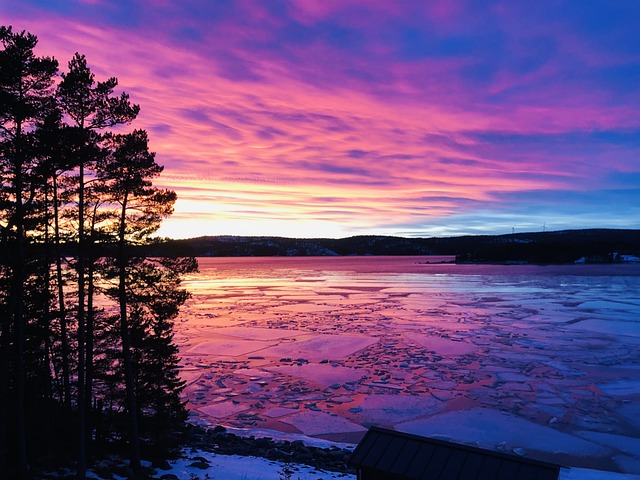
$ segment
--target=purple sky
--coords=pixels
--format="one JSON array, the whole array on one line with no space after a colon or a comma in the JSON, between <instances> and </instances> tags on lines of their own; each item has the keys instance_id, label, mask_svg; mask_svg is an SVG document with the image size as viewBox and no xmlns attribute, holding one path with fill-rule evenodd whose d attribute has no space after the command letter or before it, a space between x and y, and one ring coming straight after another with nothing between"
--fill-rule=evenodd
<instances>
[{"instance_id":1,"label":"purple sky","mask_svg":"<svg viewBox=\"0 0 640 480\"><path fill-rule=\"evenodd\" d=\"M116 75L122 87L142 109L132 128L146 128L164 172L157 184L178 191L175 215L165 223L160 234L176 237L225 234L338 237L361 234L424 236L503 233L591 227L640 228L640 2L636 0L525 1L253 0L6 0L0 3L0 23L36 34L41 39L36 53L56 56L63 70L74 52L85 53L98 79Z\"/></svg>"}]
</instances>

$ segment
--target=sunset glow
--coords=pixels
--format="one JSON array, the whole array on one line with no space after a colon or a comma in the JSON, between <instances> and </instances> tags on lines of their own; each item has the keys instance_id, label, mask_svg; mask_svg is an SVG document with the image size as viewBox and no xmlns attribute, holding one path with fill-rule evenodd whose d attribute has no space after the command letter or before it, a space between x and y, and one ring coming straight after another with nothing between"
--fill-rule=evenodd
<instances>
[{"instance_id":1,"label":"sunset glow","mask_svg":"<svg viewBox=\"0 0 640 480\"><path fill-rule=\"evenodd\" d=\"M99 81L113 75L142 111L131 127L147 129L158 162L166 167L156 185L176 190L179 198L173 216L164 223L159 235L181 238L208 235L270 235L300 237L340 237L362 234L425 236L502 233L596 227L640 228L640 4L635 0L608 2L529 2L453 0L440 1L314 0L161 1L151 0L10 0L0 4L1 23L39 36L38 54L56 56L63 71L74 52L84 53Z\"/></svg>"}]
</instances>

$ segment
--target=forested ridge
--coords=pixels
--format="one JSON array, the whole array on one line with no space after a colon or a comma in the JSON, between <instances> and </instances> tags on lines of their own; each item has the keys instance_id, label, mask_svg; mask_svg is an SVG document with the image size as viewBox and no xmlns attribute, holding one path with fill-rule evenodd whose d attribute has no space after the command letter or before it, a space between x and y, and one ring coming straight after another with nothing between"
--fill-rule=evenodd
<instances>
[{"instance_id":1,"label":"forested ridge","mask_svg":"<svg viewBox=\"0 0 640 480\"><path fill-rule=\"evenodd\" d=\"M37 36L2 26L0 30L0 478L33 478L39 469L65 465L74 466L76 478L83 478L94 457L107 451L127 452L133 478L140 472L141 451L161 456L173 448L188 414L179 397L185 383L179 378L177 349L173 341L173 322L189 294L181 286L181 276L198 269L194 257L142 257L135 248L148 243L163 219L171 215L177 195L173 191L155 188L152 182L162 171L148 145L148 137L144 129L123 133L140 111L126 93L116 93L117 79L96 80L84 55L76 53L62 73L56 58L37 56Z\"/></svg>"},{"instance_id":2,"label":"forested ridge","mask_svg":"<svg viewBox=\"0 0 640 480\"><path fill-rule=\"evenodd\" d=\"M582 258L591 263L612 263L624 261L624 256L640 256L640 230L622 229L583 229L545 232L514 233L505 235L471 235L455 237L410 238L387 236L357 236L338 239L324 238L293 238L271 237L217 236L161 241L139 247L145 255L163 255L167 256L188 255L197 257L218 256L287 256L362 255L442 255L455 256L458 262L498 263L511 262L551 264L573 263Z\"/></svg>"}]
</instances>

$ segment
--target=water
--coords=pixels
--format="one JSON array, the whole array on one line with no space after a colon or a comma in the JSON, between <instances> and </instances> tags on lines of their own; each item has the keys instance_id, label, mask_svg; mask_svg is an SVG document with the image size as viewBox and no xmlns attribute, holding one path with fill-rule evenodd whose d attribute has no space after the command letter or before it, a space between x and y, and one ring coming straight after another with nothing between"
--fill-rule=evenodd
<instances>
[{"instance_id":1,"label":"water","mask_svg":"<svg viewBox=\"0 0 640 480\"><path fill-rule=\"evenodd\" d=\"M183 360L183 377L190 383L185 392L194 422L227 426L251 434L310 438L355 443L372 424L526 455L570 465L640 473L640 265L525 266L428 264L447 259L420 257L200 258L200 272L189 279L186 286L194 294L177 323L176 336Z\"/></svg>"}]
</instances>

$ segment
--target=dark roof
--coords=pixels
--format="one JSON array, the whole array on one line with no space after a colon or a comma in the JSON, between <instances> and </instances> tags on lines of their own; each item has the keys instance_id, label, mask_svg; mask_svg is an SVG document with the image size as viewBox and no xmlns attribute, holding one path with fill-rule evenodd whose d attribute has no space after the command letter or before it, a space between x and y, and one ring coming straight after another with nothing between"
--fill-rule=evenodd
<instances>
[{"instance_id":1,"label":"dark roof","mask_svg":"<svg viewBox=\"0 0 640 480\"><path fill-rule=\"evenodd\" d=\"M557 465L475 447L403 433L377 427L372 427L365 435L354 451L350 460L351 465L364 472L378 473L371 478L392 478L396 480L434 480L438 479L455 480L557 480L561 466Z\"/></svg>"}]
</instances>

